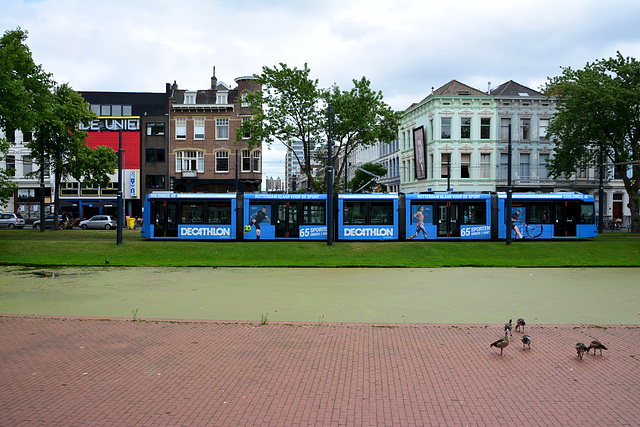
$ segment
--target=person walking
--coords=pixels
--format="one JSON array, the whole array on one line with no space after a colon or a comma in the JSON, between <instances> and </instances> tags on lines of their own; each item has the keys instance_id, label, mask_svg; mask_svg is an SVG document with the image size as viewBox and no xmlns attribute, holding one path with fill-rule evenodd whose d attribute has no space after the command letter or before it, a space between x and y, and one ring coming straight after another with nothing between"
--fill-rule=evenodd
<instances>
[{"instance_id":1,"label":"person walking","mask_svg":"<svg viewBox=\"0 0 640 427\"><path fill-rule=\"evenodd\" d=\"M414 235L410 236L407 240L410 240L418 236L421 231L424 235L424 239L427 239L427 233L424 224L425 216L423 212L425 207L421 206L420 206L417 211L413 216L417 221L416 230Z\"/></svg>"}]
</instances>

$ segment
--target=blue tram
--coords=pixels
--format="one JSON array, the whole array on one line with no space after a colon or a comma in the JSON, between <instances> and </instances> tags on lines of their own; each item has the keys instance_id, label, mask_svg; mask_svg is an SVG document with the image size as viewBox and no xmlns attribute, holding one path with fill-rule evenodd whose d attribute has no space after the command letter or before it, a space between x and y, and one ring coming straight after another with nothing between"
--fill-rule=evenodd
<instances>
[{"instance_id":1,"label":"blue tram","mask_svg":"<svg viewBox=\"0 0 640 427\"><path fill-rule=\"evenodd\" d=\"M492 239L491 228L492 209L491 194L485 193L435 193L431 194L405 194L405 235L407 239ZM419 224L423 223L424 230Z\"/></svg>"},{"instance_id":2,"label":"blue tram","mask_svg":"<svg viewBox=\"0 0 640 427\"><path fill-rule=\"evenodd\" d=\"M398 195L394 194L339 194L338 199L338 240L399 240L399 234Z\"/></svg>"},{"instance_id":3,"label":"blue tram","mask_svg":"<svg viewBox=\"0 0 640 427\"><path fill-rule=\"evenodd\" d=\"M328 240L327 194L199 193L177 193L159 192L148 194L144 204L142 237L152 239L263 240ZM338 194L334 205L335 239L344 241L363 240L411 240L506 239L506 193L430 193L426 194ZM533 239L575 239L596 237L597 233L594 196L575 193L553 193L547 194L513 193L511 215L513 221L512 236Z\"/></svg>"},{"instance_id":4,"label":"blue tram","mask_svg":"<svg viewBox=\"0 0 640 427\"><path fill-rule=\"evenodd\" d=\"M218 240L235 240L237 235L236 210L236 193L219 194L191 193L171 193L159 192L148 194L145 200L143 218L142 237L153 239L195 239Z\"/></svg>"},{"instance_id":5,"label":"blue tram","mask_svg":"<svg viewBox=\"0 0 640 427\"><path fill-rule=\"evenodd\" d=\"M258 239L269 240L296 239L301 240L327 240L327 194L279 194L245 193L243 203L242 233L245 240L254 240Z\"/></svg>"},{"instance_id":6,"label":"blue tram","mask_svg":"<svg viewBox=\"0 0 640 427\"><path fill-rule=\"evenodd\" d=\"M524 238L555 239L562 239L591 238L597 236L597 230L595 210L595 201L593 196L579 193L567 193L538 194L530 193L512 193L512 200L511 214L513 226L512 231L512 238L518 238L515 226ZM506 229L507 216L506 207L506 193L498 193L497 211L497 218L498 238L503 239L507 238Z\"/></svg>"}]
</instances>

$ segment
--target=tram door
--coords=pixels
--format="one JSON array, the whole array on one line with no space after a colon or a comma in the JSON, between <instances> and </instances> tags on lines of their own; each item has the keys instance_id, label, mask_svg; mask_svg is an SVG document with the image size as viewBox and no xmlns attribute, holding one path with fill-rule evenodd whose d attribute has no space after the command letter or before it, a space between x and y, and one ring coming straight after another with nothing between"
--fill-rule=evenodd
<instances>
[{"instance_id":1,"label":"tram door","mask_svg":"<svg viewBox=\"0 0 640 427\"><path fill-rule=\"evenodd\" d=\"M165 201L156 201L154 204L155 219L154 236L157 237L178 237L177 215L178 211L177 202Z\"/></svg>"},{"instance_id":2,"label":"tram door","mask_svg":"<svg viewBox=\"0 0 640 427\"><path fill-rule=\"evenodd\" d=\"M554 236L559 237L577 237L577 223L580 217L580 202L566 202L560 202L555 204L554 232Z\"/></svg>"},{"instance_id":3,"label":"tram door","mask_svg":"<svg viewBox=\"0 0 640 427\"><path fill-rule=\"evenodd\" d=\"M460 225L459 204L454 202L439 202L437 205L438 220L437 229L437 237L460 237Z\"/></svg>"},{"instance_id":4,"label":"tram door","mask_svg":"<svg viewBox=\"0 0 640 427\"><path fill-rule=\"evenodd\" d=\"M299 238L298 208L298 204L295 202L285 202L283 203L278 203L277 216L276 233L275 238Z\"/></svg>"}]
</instances>

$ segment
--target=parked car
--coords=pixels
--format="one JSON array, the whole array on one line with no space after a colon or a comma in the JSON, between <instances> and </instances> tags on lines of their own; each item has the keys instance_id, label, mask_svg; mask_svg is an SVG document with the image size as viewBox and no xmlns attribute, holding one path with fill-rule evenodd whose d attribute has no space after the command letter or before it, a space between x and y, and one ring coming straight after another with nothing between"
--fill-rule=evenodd
<instances>
[{"instance_id":1,"label":"parked car","mask_svg":"<svg viewBox=\"0 0 640 427\"><path fill-rule=\"evenodd\" d=\"M7 228L12 229L16 228L20 229L24 228L25 224L25 220L20 213L4 213L0 215L0 228Z\"/></svg>"},{"instance_id":2,"label":"parked car","mask_svg":"<svg viewBox=\"0 0 640 427\"><path fill-rule=\"evenodd\" d=\"M79 225L81 229L104 229L108 230L117 226L116 221L114 217L107 215L96 215L87 220L81 221Z\"/></svg>"},{"instance_id":3,"label":"parked car","mask_svg":"<svg viewBox=\"0 0 640 427\"><path fill-rule=\"evenodd\" d=\"M45 218L45 228L53 228L54 226L54 215L47 215ZM62 215L58 215L58 225L59 229L63 229L64 227L63 221L62 219ZM33 223L33 228L35 229L39 229L40 227L41 220L39 219Z\"/></svg>"}]
</instances>

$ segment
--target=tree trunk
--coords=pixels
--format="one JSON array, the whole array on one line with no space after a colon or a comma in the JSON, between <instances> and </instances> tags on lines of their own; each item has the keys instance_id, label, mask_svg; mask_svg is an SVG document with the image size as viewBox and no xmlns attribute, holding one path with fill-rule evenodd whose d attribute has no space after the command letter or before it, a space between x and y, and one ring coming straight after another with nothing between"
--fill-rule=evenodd
<instances>
[{"instance_id":1,"label":"tree trunk","mask_svg":"<svg viewBox=\"0 0 640 427\"><path fill-rule=\"evenodd\" d=\"M633 233L640 233L640 210L639 197L635 197L632 195L630 195L628 206L630 210L631 214L631 218L630 231Z\"/></svg>"}]
</instances>

